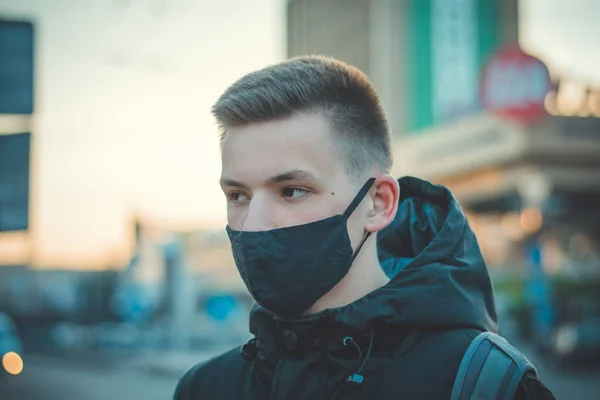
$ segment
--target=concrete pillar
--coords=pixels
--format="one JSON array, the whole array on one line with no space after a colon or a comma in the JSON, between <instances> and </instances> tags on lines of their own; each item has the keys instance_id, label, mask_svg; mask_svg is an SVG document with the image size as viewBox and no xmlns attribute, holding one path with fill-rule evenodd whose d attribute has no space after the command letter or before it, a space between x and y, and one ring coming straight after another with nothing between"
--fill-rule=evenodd
<instances>
[{"instance_id":1,"label":"concrete pillar","mask_svg":"<svg viewBox=\"0 0 600 400\"><path fill-rule=\"evenodd\" d=\"M404 68L408 68L409 63L403 60L403 55L408 54L405 50L405 28L401 20L408 2L402 0L370 0L369 21L369 76L381 99L382 105L388 118L393 138L401 137L403 128L406 109L404 105L407 90L404 86Z\"/></svg>"}]
</instances>

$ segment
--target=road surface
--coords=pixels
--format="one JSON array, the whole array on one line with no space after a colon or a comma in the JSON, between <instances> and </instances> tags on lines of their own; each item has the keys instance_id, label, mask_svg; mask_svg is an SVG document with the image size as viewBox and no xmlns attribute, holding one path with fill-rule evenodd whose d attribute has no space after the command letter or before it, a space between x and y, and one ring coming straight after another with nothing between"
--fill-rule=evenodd
<instances>
[{"instance_id":1,"label":"road surface","mask_svg":"<svg viewBox=\"0 0 600 400\"><path fill-rule=\"evenodd\" d=\"M94 360L68 360L61 358L35 355L26 356L25 368L21 375L15 376L0 376L0 399L5 400L119 400L141 399L148 400L162 400L171 399L180 371L186 370L187 366L182 364L179 369L162 371L150 366L136 365L128 360L111 362Z\"/></svg>"}]
</instances>

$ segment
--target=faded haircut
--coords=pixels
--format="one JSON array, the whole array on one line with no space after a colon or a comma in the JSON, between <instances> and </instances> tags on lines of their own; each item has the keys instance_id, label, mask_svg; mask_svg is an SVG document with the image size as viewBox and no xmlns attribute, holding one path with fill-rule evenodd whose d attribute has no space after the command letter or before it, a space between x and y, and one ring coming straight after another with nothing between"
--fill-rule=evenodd
<instances>
[{"instance_id":1,"label":"faded haircut","mask_svg":"<svg viewBox=\"0 0 600 400\"><path fill-rule=\"evenodd\" d=\"M390 171L392 163L391 140L388 124L377 94L365 74L356 68L333 58L321 56L301 56L247 74L227 88L212 108L212 112L217 121L221 134L221 144L229 128L287 118L299 113L319 113L326 117L339 144L338 148L344 160L347 172L352 176L360 176L373 166L379 166L386 174Z\"/></svg>"}]
</instances>

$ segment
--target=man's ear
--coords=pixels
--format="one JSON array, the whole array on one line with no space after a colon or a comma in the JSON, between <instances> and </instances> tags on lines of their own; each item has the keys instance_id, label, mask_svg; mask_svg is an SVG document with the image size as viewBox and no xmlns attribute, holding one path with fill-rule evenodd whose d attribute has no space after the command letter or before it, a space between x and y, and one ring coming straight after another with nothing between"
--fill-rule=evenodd
<instances>
[{"instance_id":1,"label":"man's ear","mask_svg":"<svg viewBox=\"0 0 600 400\"><path fill-rule=\"evenodd\" d=\"M394 220L398 207L400 192L398 181L390 175L385 174L376 178L370 193L372 201L372 206L365 223L365 229L369 232L376 232L382 230Z\"/></svg>"}]
</instances>

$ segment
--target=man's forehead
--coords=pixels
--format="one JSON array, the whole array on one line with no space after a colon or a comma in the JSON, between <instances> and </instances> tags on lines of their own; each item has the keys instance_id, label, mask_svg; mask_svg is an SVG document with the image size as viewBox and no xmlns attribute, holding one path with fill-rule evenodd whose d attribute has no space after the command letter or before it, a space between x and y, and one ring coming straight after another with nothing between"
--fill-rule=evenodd
<instances>
[{"instance_id":1,"label":"man's forehead","mask_svg":"<svg viewBox=\"0 0 600 400\"><path fill-rule=\"evenodd\" d=\"M223 142L222 151L222 176L238 180L245 179L251 181L268 181L278 176L294 172L294 176L299 179L319 179L329 174L335 174L338 168L339 158L335 153L328 129L319 119L315 120L304 117L293 118L287 120L271 122L240 127L229 130Z\"/></svg>"},{"instance_id":2,"label":"man's forehead","mask_svg":"<svg viewBox=\"0 0 600 400\"><path fill-rule=\"evenodd\" d=\"M327 119L319 114L299 114L287 118L232 127L228 128L223 141L223 149L231 151L247 150L254 147L267 149L275 147L280 149L293 148L300 151L304 148L322 148L327 144L329 148L333 143L333 136Z\"/></svg>"},{"instance_id":3,"label":"man's forehead","mask_svg":"<svg viewBox=\"0 0 600 400\"><path fill-rule=\"evenodd\" d=\"M299 180L318 180L327 175L331 168L329 161L310 152L289 147L275 147L259 149L251 147L227 153L227 149L223 149L222 166L222 177L232 178L241 181L260 183L271 181L271 183L294 179Z\"/></svg>"}]
</instances>

